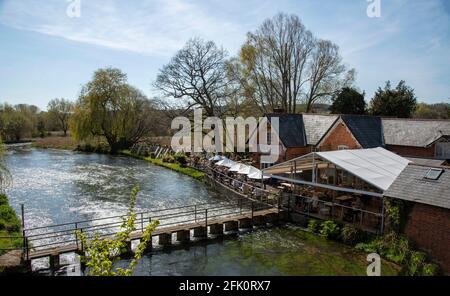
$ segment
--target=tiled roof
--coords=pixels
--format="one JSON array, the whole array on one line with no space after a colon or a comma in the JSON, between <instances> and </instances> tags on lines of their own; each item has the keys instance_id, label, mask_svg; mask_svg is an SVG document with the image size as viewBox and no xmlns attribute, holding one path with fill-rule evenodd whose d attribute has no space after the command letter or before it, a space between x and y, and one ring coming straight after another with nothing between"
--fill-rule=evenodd
<instances>
[{"instance_id":1,"label":"tiled roof","mask_svg":"<svg viewBox=\"0 0 450 296\"><path fill-rule=\"evenodd\" d=\"M388 145L395 145L419 147L426 147L442 137L450 135L450 120L425 120L384 118L383 118L382 121L383 126L385 143Z\"/></svg>"},{"instance_id":2,"label":"tiled roof","mask_svg":"<svg viewBox=\"0 0 450 296\"><path fill-rule=\"evenodd\" d=\"M437 180L432 180L423 178L432 167L409 164L402 172L385 193L385 196L420 203L431 205L444 208L450 209L450 170L443 168L443 172Z\"/></svg>"},{"instance_id":3,"label":"tiled roof","mask_svg":"<svg viewBox=\"0 0 450 296\"><path fill-rule=\"evenodd\" d=\"M384 146L382 126L380 117L370 116L348 115L341 115L342 119L359 143L361 144L362 148L371 148L382 147Z\"/></svg>"},{"instance_id":4,"label":"tiled roof","mask_svg":"<svg viewBox=\"0 0 450 296\"><path fill-rule=\"evenodd\" d=\"M336 115L329 115L307 114L303 114L303 121L307 140L307 144L312 145L316 145L318 142L336 120L339 117Z\"/></svg>"},{"instance_id":5,"label":"tiled roof","mask_svg":"<svg viewBox=\"0 0 450 296\"><path fill-rule=\"evenodd\" d=\"M279 117L279 134L280 140L286 148L295 147L304 147L307 145L304 128L302 114L291 114L273 113L266 116L271 123L274 117Z\"/></svg>"}]
</instances>

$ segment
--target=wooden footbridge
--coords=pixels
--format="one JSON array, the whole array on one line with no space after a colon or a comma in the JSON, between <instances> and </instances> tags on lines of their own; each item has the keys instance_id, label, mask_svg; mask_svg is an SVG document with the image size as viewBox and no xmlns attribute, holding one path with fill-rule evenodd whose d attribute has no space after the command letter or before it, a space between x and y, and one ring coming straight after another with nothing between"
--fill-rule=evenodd
<instances>
[{"instance_id":1,"label":"wooden footbridge","mask_svg":"<svg viewBox=\"0 0 450 296\"><path fill-rule=\"evenodd\" d=\"M159 220L160 224L152 235L152 242L148 247L148 252L157 244L164 247L180 243L185 243L191 240L196 240L213 236L218 236L228 232L251 228L276 222L279 218L281 213L275 201L258 201L247 199L238 200L216 203L208 203L169 208L137 213L137 218L135 223L136 231L131 234L128 242L127 251L132 252L132 242L140 240L147 225L152 221ZM98 234L102 237L110 237L119 232L125 216L110 217L25 229L23 231L24 244L23 251L23 260L31 269L31 260L48 257L51 269L57 269L60 265L60 254L74 253L83 254L84 250L81 240L77 236L77 231L84 233L88 238Z\"/></svg>"}]
</instances>

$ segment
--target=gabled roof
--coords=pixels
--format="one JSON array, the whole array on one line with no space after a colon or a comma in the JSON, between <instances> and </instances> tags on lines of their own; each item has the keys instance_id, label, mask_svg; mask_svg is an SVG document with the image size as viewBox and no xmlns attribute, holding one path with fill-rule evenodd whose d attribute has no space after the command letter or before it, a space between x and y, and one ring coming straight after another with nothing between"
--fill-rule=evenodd
<instances>
[{"instance_id":1,"label":"gabled roof","mask_svg":"<svg viewBox=\"0 0 450 296\"><path fill-rule=\"evenodd\" d=\"M386 145L395 145L419 147L427 147L444 136L450 136L450 120L431 120L409 119L386 118L382 118L382 122L384 133L384 137Z\"/></svg>"},{"instance_id":2,"label":"gabled roof","mask_svg":"<svg viewBox=\"0 0 450 296\"><path fill-rule=\"evenodd\" d=\"M303 123L303 118L302 114L290 114L275 113L266 115L270 123L274 117L279 117L279 130L278 135L281 141L286 148L295 147L304 147L307 145L304 126Z\"/></svg>"},{"instance_id":3,"label":"gabled roof","mask_svg":"<svg viewBox=\"0 0 450 296\"><path fill-rule=\"evenodd\" d=\"M342 115L340 116L353 135L363 148L373 148L380 147L384 146L383 134L382 125L380 117L371 116L349 115Z\"/></svg>"},{"instance_id":4,"label":"gabled roof","mask_svg":"<svg viewBox=\"0 0 450 296\"><path fill-rule=\"evenodd\" d=\"M424 177L432 167L409 164L402 172L385 193L385 196L420 203L431 205L444 208L450 209L450 169L441 168L443 171L437 180L432 180L424 178Z\"/></svg>"},{"instance_id":5,"label":"gabled roof","mask_svg":"<svg viewBox=\"0 0 450 296\"><path fill-rule=\"evenodd\" d=\"M307 140L307 144L312 145L316 145L323 136L331 127L338 117L338 115L330 115L308 114L303 114L303 121Z\"/></svg>"}]
</instances>

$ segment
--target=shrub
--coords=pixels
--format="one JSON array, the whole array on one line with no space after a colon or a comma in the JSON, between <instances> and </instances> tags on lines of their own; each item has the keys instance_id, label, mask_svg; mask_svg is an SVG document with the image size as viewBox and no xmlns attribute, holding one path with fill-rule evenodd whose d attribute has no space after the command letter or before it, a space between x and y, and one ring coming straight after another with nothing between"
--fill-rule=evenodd
<instances>
[{"instance_id":1,"label":"shrub","mask_svg":"<svg viewBox=\"0 0 450 296\"><path fill-rule=\"evenodd\" d=\"M333 221L329 220L322 222L320 232L321 235L327 237L327 238L336 239L340 236L340 228L338 224Z\"/></svg>"},{"instance_id":2,"label":"shrub","mask_svg":"<svg viewBox=\"0 0 450 296\"><path fill-rule=\"evenodd\" d=\"M347 244L352 245L354 245L364 239L364 235L363 231L362 231L357 228L350 225L346 225L342 228L341 237L342 241Z\"/></svg>"},{"instance_id":3,"label":"shrub","mask_svg":"<svg viewBox=\"0 0 450 296\"><path fill-rule=\"evenodd\" d=\"M175 163L175 160L173 156L171 155L167 155L163 157L162 160L163 162L170 163Z\"/></svg>"},{"instance_id":4,"label":"shrub","mask_svg":"<svg viewBox=\"0 0 450 296\"><path fill-rule=\"evenodd\" d=\"M420 275L427 276L432 276L437 275L439 271L439 267L435 264L431 263L426 263L423 265L422 274Z\"/></svg>"},{"instance_id":5,"label":"shrub","mask_svg":"<svg viewBox=\"0 0 450 296\"><path fill-rule=\"evenodd\" d=\"M314 219L310 219L308 222L308 227L307 225L308 230L309 230L314 233L318 233L319 231L320 225L319 221Z\"/></svg>"},{"instance_id":6,"label":"shrub","mask_svg":"<svg viewBox=\"0 0 450 296\"><path fill-rule=\"evenodd\" d=\"M2 194L0 196L0 206L2 205L6 205L8 204L8 200L6 195Z\"/></svg>"},{"instance_id":7,"label":"shrub","mask_svg":"<svg viewBox=\"0 0 450 296\"><path fill-rule=\"evenodd\" d=\"M153 152L150 153L150 158L154 159L155 157L156 159L156 154Z\"/></svg>"},{"instance_id":8,"label":"shrub","mask_svg":"<svg viewBox=\"0 0 450 296\"><path fill-rule=\"evenodd\" d=\"M185 155L184 154L176 153L174 157L176 161L177 162L181 165L185 165L187 164L187 160Z\"/></svg>"}]
</instances>

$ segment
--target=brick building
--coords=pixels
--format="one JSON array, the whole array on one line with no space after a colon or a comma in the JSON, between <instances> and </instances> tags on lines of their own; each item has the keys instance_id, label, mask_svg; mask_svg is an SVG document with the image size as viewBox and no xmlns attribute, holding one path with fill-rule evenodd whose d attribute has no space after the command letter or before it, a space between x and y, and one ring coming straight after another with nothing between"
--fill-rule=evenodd
<instances>
[{"instance_id":1,"label":"brick building","mask_svg":"<svg viewBox=\"0 0 450 296\"><path fill-rule=\"evenodd\" d=\"M321 151L331 151L349 149L363 149L380 147L384 147L383 133L381 119L378 117L368 116L340 115L335 121L329 129L318 142L316 146L316 150Z\"/></svg>"},{"instance_id":2,"label":"brick building","mask_svg":"<svg viewBox=\"0 0 450 296\"><path fill-rule=\"evenodd\" d=\"M444 159L450 159L450 120L444 120L410 119L382 118L383 130L384 138L387 149L403 156Z\"/></svg>"},{"instance_id":3,"label":"brick building","mask_svg":"<svg viewBox=\"0 0 450 296\"><path fill-rule=\"evenodd\" d=\"M450 274L450 168L423 166L415 164L409 164L396 179L385 193L385 197L397 198L405 201L407 212L406 223L403 231L407 236L417 247L426 251L440 264L445 273Z\"/></svg>"},{"instance_id":4,"label":"brick building","mask_svg":"<svg viewBox=\"0 0 450 296\"><path fill-rule=\"evenodd\" d=\"M347 149L363 149L379 147L383 147L395 153L405 157L414 157L434 159L450 159L450 120L399 119L395 118L384 118L373 116L349 115L288 114L281 113L274 113L266 115L269 122L275 117L279 117L280 130L279 137L281 142L278 163L316 151L331 151ZM255 154L254 159L259 164L259 155Z\"/></svg>"}]
</instances>

